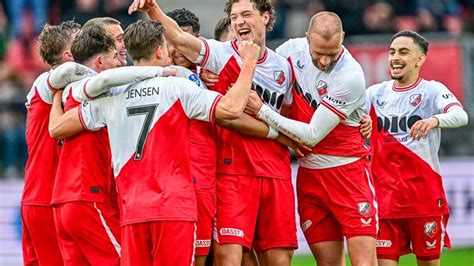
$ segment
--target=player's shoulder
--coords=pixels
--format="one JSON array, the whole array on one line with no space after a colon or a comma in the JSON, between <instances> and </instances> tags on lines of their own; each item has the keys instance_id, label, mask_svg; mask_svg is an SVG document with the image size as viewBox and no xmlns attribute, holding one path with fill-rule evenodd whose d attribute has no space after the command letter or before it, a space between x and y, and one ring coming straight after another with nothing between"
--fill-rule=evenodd
<instances>
[{"instance_id":1,"label":"player's shoulder","mask_svg":"<svg viewBox=\"0 0 474 266\"><path fill-rule=\"evenodd\" d=\"M301 52L307 51L308 47L307 39L303 37L301 38L293 38L286 41L276 48L276 53L286 58L291 57L289 56L297 54Z\"/></svg>"},{"instance_id":2,"label":"player's shoulder","mask_svg":"<svg viewBox=\"0 0 474 266\"><path fill-rule=\"evenodd\" d=\"M425 89L432 91L435 93L440 91L441 90L447 90L448 88L442 83L438 81L434 80L427 80L423 79L420 81L420 85L424 87L425 87Z\"/></svg>"},{"instance_id":3,"label":"player's shoulder","mask_svg":"<svg viewBox=\"0 0 474 266\"><path fill-rule=\"evenodd\" d=\"M47 80L50 73L50 71L47 71L42 73L34 80L33 85L33 87L38 86L46 86L48 85Z\"/></svg>"},{"instance_id":4,"label":"player's shoulder","mask_svg":"<svg viewBox=\"0 0 474 266\"><path fill-rule=\"evenodd\" d=\"M371 93L382 92L388 89L391 89L393 85L393 80L389 80L385 81L378 83L372 85L367 88L367 91Z\"/></svg>"},{"instance_id":5,"label":"player's shoulder","mask_svg":"<svg viewBox=\"0 0 474 266\"><path fill-rule=\"evenodd\" d=\"M269 65L270 64L277 66L279 68L281 68L285 66L289 68L290 70L291 66L287 59L281 55L277 53L271 49L267 48L267 57L266 61Z\"/></svg>"}]
</instances>

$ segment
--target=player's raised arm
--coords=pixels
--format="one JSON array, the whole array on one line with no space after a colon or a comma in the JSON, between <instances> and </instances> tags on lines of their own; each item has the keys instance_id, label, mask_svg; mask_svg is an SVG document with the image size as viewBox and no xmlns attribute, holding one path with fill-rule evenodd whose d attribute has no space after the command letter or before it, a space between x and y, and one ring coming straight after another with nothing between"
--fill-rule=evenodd
<instances>
[{"instance_id":1,"label":"player's raised arm","mask_svg":"<svg viewBox=\"0 0 474 266\"><path fill-rule=\"evenodd\" d=\"M239 46L239 51L242 61L241 71L237 80L233 86L229 90L221 99L217 105L215 116L216 119L236 119L241 116L247 103L257 61L258 61L260 50L259 46L251 42L244 41Z\"/></svg>"},{"instance_id":2,"label":"player's raised arm","mask_svg":"<svg viewBox=\"0 0 474 266\"><path fill-rule=\"evenodd\" d=\"M165 29L165 36L168 41L179 51L187 58L192 61L197 61L200 55L201 47L201 41L196 37L188 33L183 31L175 21L169 17L163 12L158 4L153 0L136 0L129 6L129 14L138 11L144 11L149 15L150 19L158 21L162 24Z\"/></svg>"}]
</instances>

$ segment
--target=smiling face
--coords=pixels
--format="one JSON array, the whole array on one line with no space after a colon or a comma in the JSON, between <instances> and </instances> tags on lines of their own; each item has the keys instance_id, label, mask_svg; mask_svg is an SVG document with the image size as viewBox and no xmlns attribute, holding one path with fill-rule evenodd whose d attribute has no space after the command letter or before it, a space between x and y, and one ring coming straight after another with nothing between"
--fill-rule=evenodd
<instances>
[{"instance_id":1,"label":"smiling face","mask_svg":"<svg viewBox=\"0 0 474 266\"><path fill-rule=\"evenodd\" d=\"M424 62L426 57L418 46L414 42L412 38L403 36L394 39L390 46L389 53L389 65L391 77L399 84L410 84L413 82L415 82L419 75L420 68Z\"/></svg>"},{"instance_id":2,"label":"smiling face","mask_svg":"<svg viewBox=\"0 0 474 266\"><path fill-rule=\"evenodd\" d=\"M127 49L126 49L123 37L124 32L121 26L119 25L114 24L110 24L106 26L107 35L108 34L114 39L116 48L118 55L118 59L120 62L122 66L123 66L127 65L127 61L126 59L127 53Z\"/></svg>"},{"instance_id":3,"label":"smiling face","mask_svg":"<svg viewBox=\"0 0 474 266\"><path fill-rule=\"evenodd\" d=\"M248 0L244 0L237 2L233 2L230 14L231 24L231 29L236 35L238 42L247 41L252 41L261 46L265 44L266 26L268 24L270 16L269 12L264 12L261 14L259 10L256 10L255 3Z\"/></svg>"}]
</instances>

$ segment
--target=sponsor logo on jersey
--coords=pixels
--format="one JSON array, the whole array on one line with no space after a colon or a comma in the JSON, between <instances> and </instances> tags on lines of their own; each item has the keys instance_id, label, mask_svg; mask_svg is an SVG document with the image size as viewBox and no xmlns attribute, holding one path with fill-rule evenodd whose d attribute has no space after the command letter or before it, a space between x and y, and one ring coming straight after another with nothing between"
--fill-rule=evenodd
<instances>
[{"instance_id":1,"label":"sponsor logo on jersey","mask_svg":"<svg viewBox=\"0 0 474 266\"><path fill-rule=\"evenodd\" d=\"M409 103L413 106L415 107L419 105L422 100L422 95L420 94L414 94L409 96Z\"/></svg>"},{"instance_id":2,"label":"sponsor logo on jersey","mask_svg":"<svg viewBox=\"0 0 474 266\"><path fill-rule=\"evenodd\" d=\"M433 221L434 222L429 222L425 223L424 228L424 230L425 234L431 238L436 234L438 230L437 227L437 223Z\"/></svg>"},{"instance_id":3,"label":"sponsor logo on jersey","mask_svg":"<svg viewBox=\"0 0 474 266\"><path fill-rule=\"evenodd\" d=\"M312 225L312 221L310 220L306 220L301 226L302 231L304 232Z\"/></svg>"},{"instance_id":4,"label":"sponsor logo on jersey","mask_svg":"<svg viewBox=\"0 0 474 266\"><path fill-rule=\"evenodd\" d=\"M282 71L275 71L273 75L274 76L274 80L280 85L281 85L285 82L286 78L284 72Z\"/></svg>"},{"instance_id":5,"label":"sponsor logo on jersey","mask_svg":"<svg viewBox=\"0 0 474 266\"><path fill-rule=\"evenodd\" d=\"M303 63L302 65L300 60L298 60L296 65L298 69L303 70L304 66L305 66Z\"/></svg>"},{"instance_id":6,"label":"sponsor logo on jersey","mask_svg":"<svg viewBox=\"0 0 474 266\"><path fill-rule=\"evenodd\" d=\"M324 81L320 80L319 82L318 80L317 88L316 88L318 92L319 95L322 96L326 94L327 94L327 85Z\"/></svg>"},{"instance_id":7,"label":"sponsor logo on jersey","mask_svg":"<svg viewBox=\"0 0 474 266\"><path fill-rule=\"evenodd\" d=\"M428 249L432 249L436 248L436 246L437 240L434 240L434 241L430 243L429 241L425 241L426 247Z\"/></svg>"},{"instance_id":8,"label":"sponsor logo on jersey","mask_svg":"<svg viewBox=\"0 0 474 266\"><path fill-rule=\"evenodd\" d=\"M368 217L371 213L372 209L370 204L367 202L359 202L358 205L358 209L359 213L365 217Z\"/></svg>"},{"instance_id":9,"label":"sponsor logo on jersey","mask_svg":"<svg viewBox=\"0 0 474 266\"><path fill-rule=\"evenodd\" d=\"M244 236L244 232L242 230L234 228L221 228L220 230L220 234L222 235L235 236L243 238Z\"/></svg>"},{"instance_id":10,"label":"sponsor logo on jersey","mask_svg":"<svg viewBox=\"0 0 474 266\"><path fill-rule=\"evenodd\" d=\"M203 248L206 247L210 247L211 245L211 240L209 239L207 240L196 240L195 245L195 247L199 248L199 247Z\"/></svg>"},{"instance_id":11,"label":"sponsor logo on jersey","mask_svg":"<svg viewBox=\"0 0 474 266\"><path fill-rule=\"evenodd\" d=\"M444 94L441 96L445 99L454 98L454 95L451 93L447 93L449 94Z\"/></svg>"},{"instance_id":12,"label":"sponsor logo on jersey","mask_svg":"<svg viewBox=\"0 0 474 266\"><path fill-rule=\"evenodd\" d=\"M88 101L84 101L83 100L82 105L83 108L88 107L86 106L90 103Z\"/></svg>"},{"instance_id":13,"label":"sponsor logo on jersey","mask_svg":"<svg viewBox=\"0 0 474 266\"><path fill-rule=\"evenodd\" d=\"M279 111L282 105L284 98L284 94L281 94L275 91L272 92L271 90L264 88L261 86L255 83L252 84L252 89L254 89L263 101L275 111Z\"/></svg>"},{"instance_id":14,"label":"sponsor logo on jersey","mask_svg":"<svg viewBox=\"0 0 474 266\"><path fill-rule=\"evenodd\" d=\"M188 77L190 81L193 81L197 86L201 86L201 82L198 76L196 76L198 75L194 73Z\"/></svg>"},{"instance_id":15,"label":"sponsor logo on jersey","mask_svg":"<svg viewBox=\"0 0 474 266\"><path fill-rule=\"evenodd\" d=\"M382 107L385 103L385 101L381 101L380 103L378 98L376 101L376 104L380 107Z\"/></svg>"},{"instance_id":16,"label":"sponsor logo on jersey","mask_svg":"<svg viewBox=\"0 0 474 266\"><path fill-rule=\"evenodd\" d=\"M391 240L377 240L376 243L376 247L384 248L388 248L392 246L392 244Z\"/></svg>"},{"instance_id":17,"label":"sponsor logo on jersey","mask_svg":"<svg viewBox=\"0 0 474 266\"><path fill-rule=\"evenodd\" d=\"M409 131L409 129L418 121L423 119L420 116L416 115L413 115L409 116L403 116L381 117L377 117L377 126L378 132L382 132L382 130L386 132L396 133L405 132L405 133Z\"/></svg>"},{"instance_id":18,"label":"sponsor logo on jersey","mask_svg":"<svg viewBox=\"0 0 474 266\"><path fill-rule=\"evenodd\" d=\"M360 219L360 220L363 226L370 226L372 221L372 218L366 219L368 220L361 218Z\"/></svg>"},{"instance_id":19,"label":"sponsor logo on jersey","mask_svg":"<svg viewBox=\"0 0 474 266\"><path fill-rule=\"evenodd\" d=\"M297 81L296 80L294 88L296 92L296 95L298 95L302 97L315 111L319 105L315 99L313 99L311 94L309 93L303 94L302 88L301 87Z\"/></svg>"},{"instance_id":20,"label":"sponsor logo on jersey","mask_svg":"<svg viewBox=\"0 0 474 266\"><path fill-rule=\"evenodd\" d=\"M346 105L346 102L336 99L330 96L326 95L325 98L327 100L330 102L331 102L338 105Z\"/></svg>"}]
</instances>

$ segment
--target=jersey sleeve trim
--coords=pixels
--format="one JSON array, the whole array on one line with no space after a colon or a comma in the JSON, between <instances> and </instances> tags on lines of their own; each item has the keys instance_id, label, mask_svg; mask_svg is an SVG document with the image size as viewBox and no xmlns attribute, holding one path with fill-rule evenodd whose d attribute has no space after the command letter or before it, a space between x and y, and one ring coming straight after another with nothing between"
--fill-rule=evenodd
<instances>
[{"instance_id":1,"label":"jersey sleeve trim","mask_svg":"<svg viewBox=\"0 0 474 266\"><path fill-rule=\"evenodd\" d=\"M322 105L323 105L327 108L333 112L342 120L346 120L347 118L347 116L328 103L326 101L322 101Z\"/></svg>"},{"instance_id":2,"label":"jersey sleeve trim","mask_svg":"<svg viewBox=\"0 0 474 266\"><path fill-rule=\"evenodd\" d=\"M453 103L448 104L445 108L444 106L444 113L448 113L447 112L450 108L454 106L458 106L463 107L460 103L455 102Z\"/></svg>"},{"instance_id":3,"label":"jersey sleeve trim","mask_svg":"<svg viewBox=\"0 0 474 266\"><path fill-rule=\"evenodd\" d=\"M210 50L209 45L206 39L202 37L198 38L201 40L202 44L204 44L205 48L205 52L203 61L202 62L197 65L199 65L204 67L207 63L209 59L210 54Z\"/></svg>"},{"instance_id":4,"label":"jersey sleeve trim","mask_svg":"<svg viewBox=\"0 0 474 266\"><path fill-rule=\"evenodd\" d=\"M88 127L87 127L82 114L82 108L83 108L82 104L80 104L78 110L79 120L84 129L89 130Z\"/></svg>"},{"instance_id":5,"label":"jersey sleeve trim","mask_svg":"<svg viewBox=\"0 0 474 266\"><path fill-rule=\"evenodd\" d=\"M54 93L58 91L60 89L58 88L53 87L51 83L50 82L50 77L51 73L50 73L47 78L47 87Z\"/></svg>"},{"instance_id":6,"label":"jersey sleeve trim","mask_svg":"<svg viewBox=\"0 0 474 266\"><path fill-rule=\"evenodd\" d=\"M215 120L215 113L217 106L218 102L221 100L222 96L223 95L218 95L214 100L211 106L209 116L209 122L212 124L214 124Z\"/></svg>"},{"instance_id":7,"label":"jersey sleeve trim","mask_svg":"<svg viewBox=\"0 0 474 266\"><path fill-rule=\"evenodd\" d=\"M92 100L94 97L89 96L87 92L86 87L88 83L90 80L89 78L84 84L83 87L83 93L87 101L88 100Z\"/></svg>"}]
</instances>

